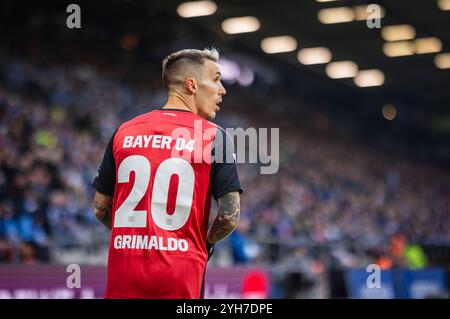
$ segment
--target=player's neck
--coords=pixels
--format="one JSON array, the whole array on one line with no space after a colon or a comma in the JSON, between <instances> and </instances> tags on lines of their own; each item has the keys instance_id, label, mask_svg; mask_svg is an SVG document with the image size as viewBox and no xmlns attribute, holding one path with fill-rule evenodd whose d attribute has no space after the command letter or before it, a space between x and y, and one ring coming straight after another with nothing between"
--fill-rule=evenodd
<instances>
[{"instance_id":1,"label":"player's neck","mask_svg":"<svg viewBox=\"0 0 450 319\"><path fill-rule=\"evenodd\" d=\"M163 109L168 108L173 109L186 110L198 115L198 111L194 104L190 102L187 98L179 94L175 93L176 94L169 94L168 99L165 105L162 107Z\"/></svg>"}]
</instances>

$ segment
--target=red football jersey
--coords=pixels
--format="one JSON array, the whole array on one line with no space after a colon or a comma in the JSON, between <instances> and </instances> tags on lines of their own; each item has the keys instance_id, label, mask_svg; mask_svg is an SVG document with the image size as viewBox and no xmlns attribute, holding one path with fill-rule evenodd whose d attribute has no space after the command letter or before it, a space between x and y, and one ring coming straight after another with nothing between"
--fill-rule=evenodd
<instances>
[{"instance_id":1,"label":"red football jersey","mask_svg":"<svg viewBox=\"0 0 450 319\"><path fill-rule=\"evenodd\" d=\"M168 109L161 109L144 114L120 125L110 142L94 184L98 192L113 195L111 238L108 260L108 268L106 298L199 298L207 261L206 238L212 194L216 198L230 191L241 191L235 163L214 163L212 153L227 140L218 137L218 131L223 132L218 126L190 112Z\"/></svg>"}]
</instances>

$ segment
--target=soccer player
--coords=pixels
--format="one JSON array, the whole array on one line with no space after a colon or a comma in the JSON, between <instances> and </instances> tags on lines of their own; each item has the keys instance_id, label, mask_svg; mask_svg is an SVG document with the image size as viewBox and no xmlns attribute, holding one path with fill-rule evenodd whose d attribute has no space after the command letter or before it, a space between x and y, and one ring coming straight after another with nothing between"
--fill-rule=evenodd
<instances>
[{"instance_id":1,"label":"soccer player","mask_svg":"<svg viewBox=\"0 0 450 319\"><path fill-rule=\"evenodd\" d=\"M120 125L109 142L93 185L96 190L94 202L95 215L111 231L106 292L104 298L203 298L206 265L216 243L226 237L237 227L240 214L240 195L242 191L237 171L231 137L223 129L208 121L215 117L226 91L221 82L221 73L218 63L219 55L216 49L195 50L188 49L173 53L163 60L162 71L163 82L168 91L168 101L162 108L143 114ZM208 222L212 196L218 201L218 213L208 231Z\"/></svg>"}]
</instances>

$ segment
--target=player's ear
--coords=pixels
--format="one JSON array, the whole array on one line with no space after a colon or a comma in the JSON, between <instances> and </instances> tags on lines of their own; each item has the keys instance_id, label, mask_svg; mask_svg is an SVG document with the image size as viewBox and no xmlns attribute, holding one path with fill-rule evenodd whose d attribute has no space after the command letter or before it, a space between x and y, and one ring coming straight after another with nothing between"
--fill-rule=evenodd
<instances>
[{"instance_id":1,"label":"player's ear","mask_svg":"<svg viewBox=\"0 0 450 319\"><path fill-rule=\"evenodd\" d=\"M198 85L196 79L192 77L188 77L186 80L186 85L187 89L191 94L195 94L197 91Z\"/></svg>"}]
</instances>

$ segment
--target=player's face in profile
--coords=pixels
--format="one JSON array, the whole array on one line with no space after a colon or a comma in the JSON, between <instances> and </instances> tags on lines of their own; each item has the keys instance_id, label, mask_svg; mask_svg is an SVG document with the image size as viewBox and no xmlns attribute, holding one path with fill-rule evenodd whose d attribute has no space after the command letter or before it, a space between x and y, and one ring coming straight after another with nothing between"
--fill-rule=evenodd
<instances>
[{"instance_id":1,"label":"player's face in profile","mask_svg":"<svg viewBox=\"0 0 450 319\"><path fill-rule=\"evenodd\" d=\"M219 66L216 62L210 60L206 60L203 66L202 71L202 75L198 82L199 88L198 92L196 96L196 104L198 109L199 115L207 119L214 119L217 113L220 109L219 105L222 101L222 96L226 94L226 91L221 82L221 75L220 71Z\"/></svg>"}]
</instances>

